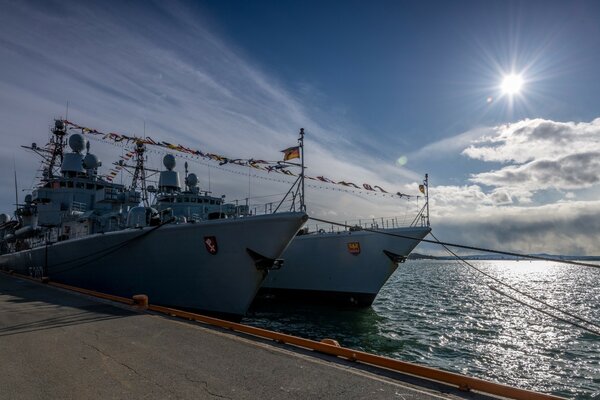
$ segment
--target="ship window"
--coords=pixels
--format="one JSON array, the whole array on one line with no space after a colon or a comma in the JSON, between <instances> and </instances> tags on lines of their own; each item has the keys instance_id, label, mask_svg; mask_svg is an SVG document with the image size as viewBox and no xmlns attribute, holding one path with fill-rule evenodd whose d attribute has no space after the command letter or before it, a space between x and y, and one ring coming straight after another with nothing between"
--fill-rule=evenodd
<instances>
[{"instance_id":1,"label":"ship window","mask_svg":"<svg viewBox=\"0 0 600 400\"><path fill-rule=\"evenodd\" d=\"M182 198L178 198L175 200L179 203L183 201L183 199Z\"/></svg>"},{"instance_id":2,"label":"ship window","mask_svg":"<svg viewBox=\"0 0 600 400\"><path fill-rule=\"evenodd\" d=\"M67 187L72 188L73 188L74 184L73 186L73 182L69 181L68 183L67 181Z\"/></svg>"},{"instance_id":3,"label":"ship window","mask_svg":"<svg viewBox=\"0 0 600 400\"><path fill-rule=\"evenodd\" d=\"M76 183L76 187L79 188L84 188L84 184L82 183Z\"/></svg>"},{"instance_id":4,"label":"ship window","mask_svg":"<svg viewBox=\"0 0 600 400\"><path fill-rule=\"evenodd\" d=\"M196 203L196 198L191 198L191 202L194 203Z\"/></svg>"},{"instance_id":5,"label":"ship window","mask_svg":"<svg viewBox=\"0 0 600 400\"><path fill-rule=\"evenodd\" d=\"M214 205L215 203L215 201L211 199L210 202L211 205Z\"/></svg>"},{"instance_id":6,"label":"ship window","mask_svg":"<svg viewBox=\"0 0 600 400\"><path fill-rule=\"evenodd\" d=\"M66 187L66 182L61 181L60 183L60 187Z\"/></svg>"},{"instance_id":7,"label":"ship window","mask_svg":"<svg viewBox=\"0 0 600 400\"><path fill-rule=\"evenodd\" d=\"M94 184L89 184L89 182L86 186L86 189L94 189Z\"/></svg>"}]
</instances>

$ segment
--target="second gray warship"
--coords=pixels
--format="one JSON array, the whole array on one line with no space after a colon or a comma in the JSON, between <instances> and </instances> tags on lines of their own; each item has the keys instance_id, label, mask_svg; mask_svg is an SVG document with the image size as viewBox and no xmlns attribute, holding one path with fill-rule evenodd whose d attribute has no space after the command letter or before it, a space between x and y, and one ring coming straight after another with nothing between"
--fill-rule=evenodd
<instances>
[{"instance_id":1,"label":"second gray warship","mask_svg":"<svg viewBox=\"0 0 600 400\"><path fill-rule=\"evenodd\" d=\"M314 228L311 232L307 227L301 230L284 253L285 268L271 271L263 284L259 293L259 299L267 299L273 301L298 301L302 303L337 304L361 307L370 306L381 289L401 263L403 263L411 252L431 230L429 218L428 174L419 188L426 200L411 223L401 227L393 220L391 226L382 220L380 226L374 219L370 227L352 226L337 232ZM302 171L299 178L301 209L305 211L303 182L304 172L304 131L300 130L299 150L295 156L302 159L298 165Z\"/></svg>"},{"instance_id":2,"label":"second gray warship","mask_svg":"<svg viewBox=\"0 0 600 400\"><path fill-rule=\"evenodd\" d=\"M285 268L271 271L262 286L259 295L261 299L307 302L323 304L336 304L361 307L370 306L383 286L410 253L431 230L428 225L387 228L380 228L374 224L373 230L363 230L358 226L342 231L326 232L322 230L304 230L292 242L284 253Z\"/></svg>"}]
</instances>

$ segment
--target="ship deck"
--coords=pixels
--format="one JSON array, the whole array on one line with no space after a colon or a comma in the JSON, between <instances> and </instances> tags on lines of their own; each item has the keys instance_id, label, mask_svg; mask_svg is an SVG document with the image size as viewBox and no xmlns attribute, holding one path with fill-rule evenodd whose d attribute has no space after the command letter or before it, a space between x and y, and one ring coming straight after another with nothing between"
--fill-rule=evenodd
<instances>
[{"instance_id":1,"label":"ship deck","mask_svg":"<svg viewBox=\"0 0 600 400\"><path fill-rule=\"evenodd\" d=\"M177 319L53 287L0 272L0 385L3 398L17 399L122 398L163 399L167 398L284 399L377 399L492 398L486 395L462 391L442 384L384 369L349 361L317 352Z\"/></svg>"}]
</instances>

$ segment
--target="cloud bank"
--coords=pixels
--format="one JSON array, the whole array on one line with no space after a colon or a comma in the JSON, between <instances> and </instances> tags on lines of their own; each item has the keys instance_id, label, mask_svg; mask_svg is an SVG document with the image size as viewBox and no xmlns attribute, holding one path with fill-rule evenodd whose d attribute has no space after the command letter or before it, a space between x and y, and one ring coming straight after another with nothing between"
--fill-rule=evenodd
<instances>
[{"instance_id":1,"label":"cloud bank","mask_svg":"<svg viewBox=\"0 0 600 400\"><path fill-rule=\"evenodd\" d=\"M582 189L591 187L600 181L600 118L589 122L557 122L548 120L534 119L499 127L492 135L483 137L465 149L462 153L471 158L489 162L499 162L505 164L502 168L485 172L473 174L471 178L473 182L489 186L521 191L521 196L528 198L534 192L547 189L564 190Z\"/></svg>"},{"instance_id":2,"label":"cloud bank","mask_svg":"<svg viewBox=\"0 0 600 400\"><path fill-rule=\"evenodd\" d=\"M490 247L533 253L543 252L557 254L600 254L597 239L600 229L600 224L594 222L600 206L598 199L600 178L600 118L589 122L560 122L538 119L531 119L488 129L483 136L474 139L462 150L461 155L495 165L500 163L502 167L471 174L470 183L463 186L437 186L431 190L434 228L447 238L464 243L479 243Z\"/></svg>"}]
</instances>

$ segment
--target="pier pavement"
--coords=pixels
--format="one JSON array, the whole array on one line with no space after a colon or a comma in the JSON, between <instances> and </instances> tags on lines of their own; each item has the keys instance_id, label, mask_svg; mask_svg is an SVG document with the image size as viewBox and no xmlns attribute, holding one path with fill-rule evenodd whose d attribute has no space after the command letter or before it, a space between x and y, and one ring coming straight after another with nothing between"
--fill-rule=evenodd
<instances>
[{"instance_id":1,"label":"pier pavement","mask_svg":"<svg viewBox=\"0 0 600 400\"><path fill-rule=\"evenodd\" d=\"M0 399L274 399L432 399L466 397L473 398L489 398L452 389L444 393L432 385L420 385L419 380L388 371L359 367L350 362L326 355L239 335L220 329L208 328L196 323L180 321L52 287L20 278L0 273Z\"/></svg>"}]
</instances>

